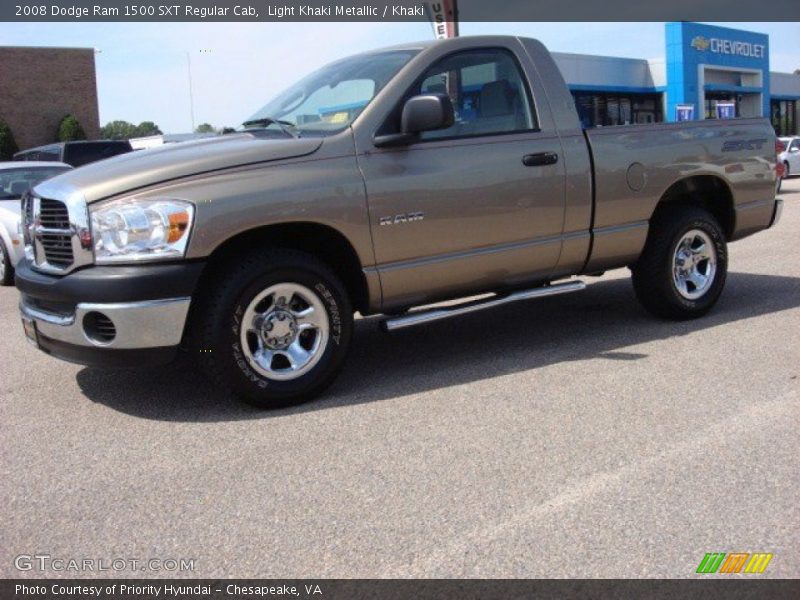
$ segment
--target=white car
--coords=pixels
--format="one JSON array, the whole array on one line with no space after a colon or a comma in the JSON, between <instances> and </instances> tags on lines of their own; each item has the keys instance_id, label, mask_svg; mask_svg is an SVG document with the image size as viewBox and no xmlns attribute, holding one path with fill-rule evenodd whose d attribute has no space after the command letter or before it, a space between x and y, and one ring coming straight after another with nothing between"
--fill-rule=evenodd
<instances>
[{"instance_id":1,"label":"white car","mask_svg":"<svg viewBox=\"0 0 800 600\"><path fill-rule=\"evenodd\" d=\"M24 248L19 231L21 196L29 189L44 180L71 169L70 165L59 162L31 161L0 162L0 285L12 285L14 268L24 254Z\"/></svg>"},{"instance_id":2,"label":"white car","mask_svg":"<svg viewBox=\"0 0 800 600\"><path fill-rule=\"evenodd\" d=\"M779 138L786 148L779 156L784 165L784 177L788 177L794 175L800 175L800 135L793 137L781 137Z\"/></svg>"}]
</instances>

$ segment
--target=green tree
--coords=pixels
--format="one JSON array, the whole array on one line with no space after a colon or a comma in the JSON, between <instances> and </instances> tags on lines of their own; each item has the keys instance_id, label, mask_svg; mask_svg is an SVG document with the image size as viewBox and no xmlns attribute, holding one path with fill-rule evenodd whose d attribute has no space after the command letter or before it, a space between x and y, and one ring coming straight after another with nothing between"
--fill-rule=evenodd
<instances>
[{"instance_id":1,"label":"green tree","mask_svg":"<svg viewBox=\"0 0 800 600\"><path fill-rule=\"evenodd\" d=\"M161 135L163 133L155 123L151 121L144 121L139 124L136 128L136 136L141 137L157 135Z\"/></svg>"},{"instance_id":2,"label":"green tree","mask_svg":"<svg viewBox=\"0 0 800 600\"><path fill-rule=\"evenodd\" d=\"M9 126L4 121L0 120L0 160L11 160L13 156L19 149L14 139L13 134Z\"/></svg>"},{"instance_id":3,"label":"green tree","mask_svg":"<svg viewBox=\"0 0 800 600\"><path fill-rule=\"evenodd\" d=\"M57 134L57 141L64 142L69 141L84 140L86 139L86 135L82 127L77 119L73 115L69 114L64 117L60 123Z\"/></svg>"},{"instance_id":4,"label":"green tree","mask_svg":"<svg viewBox=\"0 0 800 600\"><path fill-rule=\"evenodd\" d=\"M214 133L216 130L211 124L207 123L202 123L195 128L195 133Z\"/></svg>"},{"instance_id":5,"label":"green tree","mask_svg":"<svg viewBox=\"0 0 800 600\"><path fill-rule=\"evenodd\" d=\"M106 124L106 125L101 128L101 137L105 139L120 140L138 136L137 130L137 126L129 122L122 120L116 120Z\"/></svg>"}]
</instances>

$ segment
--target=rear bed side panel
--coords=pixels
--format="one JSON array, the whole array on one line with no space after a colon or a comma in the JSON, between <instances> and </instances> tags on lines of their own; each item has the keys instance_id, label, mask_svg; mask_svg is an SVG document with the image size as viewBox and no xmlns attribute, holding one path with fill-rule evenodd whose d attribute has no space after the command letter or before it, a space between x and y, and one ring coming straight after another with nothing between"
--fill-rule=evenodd
<instances>
[{"instance_id":1,"label":"rear bed side panel","mask_svg":"<svg viewBox=\"0 0 800 600\"><path fill-rule=\"evenodd\" d=\"M586 267L588 271L623 266L636 260L645 244L649 221L659 201L671 186L681 180L698 175L714 176L723 181L731 191L736 216L732 240L769 227L775 195L775 177L774 132L766 119L737 119L728 120L611 127L586 130L595 161L595 198L594 243L590 260Z\"/></svg>"}]
</instances>

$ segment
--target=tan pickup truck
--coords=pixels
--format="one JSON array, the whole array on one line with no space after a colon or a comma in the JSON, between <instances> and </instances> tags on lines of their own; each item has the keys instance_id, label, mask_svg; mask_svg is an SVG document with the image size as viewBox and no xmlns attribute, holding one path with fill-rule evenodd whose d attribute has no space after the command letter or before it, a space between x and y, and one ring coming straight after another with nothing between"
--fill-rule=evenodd
<instances>
[{"instance_id":1,"label":"tan pickup truck","mask_svg":"<svg viewBox=\"0 0 800 600\"><path fill-rule=\"evenodd\" d=\"M30 341L54 357L87 364L135 366L171 361L181 349L196 355L213 380L257 406L274 407L308 399L331 383L344 361L353 333L354 314L384 314L388 331L515 301L580 290L585 283L571 277L629 266L637 296L650 312L664 318L694 318L710 310L723 290L727 268L726 244L772 226L780 216L774 133L766 119L738 119L581 129L570 92L547 50L536 40L513 37L470 37L384 49L340 60L307 76L259 110L238 133L124 155L78 169L41 184L23 199L23 226L27 255L15 272L23 324ZM430 307L424 305L481 294L483 299Z\"/></svg>"}]
</instances>

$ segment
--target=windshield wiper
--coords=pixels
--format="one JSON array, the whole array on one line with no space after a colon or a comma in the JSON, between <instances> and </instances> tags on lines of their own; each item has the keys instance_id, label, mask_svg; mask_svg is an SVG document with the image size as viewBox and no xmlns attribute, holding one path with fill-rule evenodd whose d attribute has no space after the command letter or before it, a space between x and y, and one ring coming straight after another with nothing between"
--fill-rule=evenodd
<instances>
[{"instance_id":1,"label":"windshield wiper","mask_svg":"<svg viewBox=\"0 0 800 600\"><path fill-rule=\"evenodd\" d=\"M268 117L262 117L264 118L255 119L247 121L242 124L245 129L249 127L260 127L267 128L268 126L273 124L278 126L281 130L283 132L289 136L295 138L299 138L300 134L294 130L296 129L296 125L289 121Z\"/></svg>"}]
</instances>

